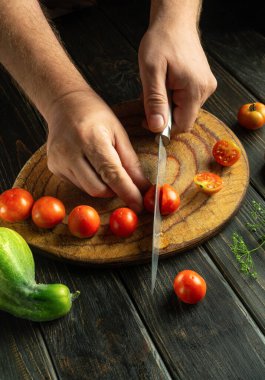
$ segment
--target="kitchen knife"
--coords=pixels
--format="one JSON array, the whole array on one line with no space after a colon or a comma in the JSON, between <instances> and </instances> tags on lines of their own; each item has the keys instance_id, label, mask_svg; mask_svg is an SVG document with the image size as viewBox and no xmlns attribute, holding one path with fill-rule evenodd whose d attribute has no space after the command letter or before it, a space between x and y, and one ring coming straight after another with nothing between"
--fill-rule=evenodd
<instances>
[{"instance_id":1,"label":"kitchen knife","mask_svg":"<svg viewBox=\"0 0 265 380\"><path fill-rule=\"evenodd\" d=\"M165 177L166 171L166 165L167 157L166 150L165 146L169 144L170 140L170 136L172 124L172 110L170 97L168 97L169 101L169 112L167 125L163 132L155 137L158 144L158 153L157 174L156 179L155 202L154 210L153 229L152 254L152 260L151 289L152 295L154 291L157 273L159 254L160 247L161 225L162 220L161 215L159 204L160 187L164 184Z\"/></svg>"}]
</instances>

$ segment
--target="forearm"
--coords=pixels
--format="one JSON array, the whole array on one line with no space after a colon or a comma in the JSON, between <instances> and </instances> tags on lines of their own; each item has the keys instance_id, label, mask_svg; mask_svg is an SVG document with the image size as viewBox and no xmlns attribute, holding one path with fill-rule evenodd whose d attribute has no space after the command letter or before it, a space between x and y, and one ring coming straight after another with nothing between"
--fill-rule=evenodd
<instances>
[{"instance_id":1,"label":"forearm","mask_svg":"<svg viewBox=\"0 0 265 380\"><path fill-rule=\"evenodd\" d=\"M150 25L151 26L158 21L160 22L160 25L164 25L170 27L174 25L182 27L197 28L199 20L201 9L202 0L151 0Z\"/></svg>"},{"instance_id":2,"label":"forearm","mask_svg":"<svg viewBox=\"0 0 265 380\"><path fill-rule=\"evenodd\" d=\"M13 1L0 0L0 56L1 62L4 66L23 89L45 118L49 109L54 102L68 93L85 90L90 91L89 87L69 58L60 44L44 15L37 0L11 0Z\"/></svg>"}]
</instances>

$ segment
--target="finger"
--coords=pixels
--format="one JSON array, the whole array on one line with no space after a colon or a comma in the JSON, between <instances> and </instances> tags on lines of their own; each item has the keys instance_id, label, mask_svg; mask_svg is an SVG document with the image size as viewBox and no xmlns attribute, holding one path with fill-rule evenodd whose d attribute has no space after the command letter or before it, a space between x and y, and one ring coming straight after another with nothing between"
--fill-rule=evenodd
<instances>
[{"instance_id":1,"label":"finger","mask_svg":"<svg viewBox=\"0 0 265 380\"><path fill-rule=\"evenodd\" d=\"M198 115L202 100L197 94L192 92L192 90L187 88L180 90L175 90L173 93L173 101L176 106L173 111L174 124L178 133L190 131L193 127L195 121Z\"/></svg>"},{"instance_id":2,"label":"finger","mask_svg":"<svg viewBox=\"0 0 265 380\"><path fill-rule=\"evenodd\" d=\"M125 169L122 165L118 154L114 146L105 144L104 146L103 144L98 148L96 156L95 154L89 156L90 162L97 172L101 177L104 183L108 186L124 201L126 205L131 208L137 212L140 212L142 208L142 197L140 192Z\"/></svg>"},{"instance_id":3,"label":"finger","mask_svg":"<svg viewBox=\"0 0 265 380\"><path fill-rule=\"evenodd\" d=\"M87 159L82 157L75 163L75 175L80 184L84 190L86 192L90 195L94 197L98 197L105 198L112 197L114 194L112 190L98 177L93 168L87 160Z\"/></svg>"},{"instance_id":4,"label":"finger","mask_svg":"<svg viewBox=\"0 0 265 380\"><path fill-rule=\"evenodd\" d=\"M119 136L115 135L115 147L120 159L122 165L125 169L129 175L136 186L143 192L147 190L150 186L150 181L146 177L142 168L141 164L137 155L133 148L126 132L122 129L123 130L119 130Z\"/></svg>"},{"instance_id":5,"label":"finger","mask_svg":"<svg viewBox=\"0 0 265 380\"><path fill-rule=\"evenodd\" d=\"M168 101L166 87L166 65L161 65L159 66L154 63L148 65L144 64L139 61L141 79L143 88L144 102L146 117L149 129L153 132L158 133L163 131L167 122L168 118Z\"/></svg>"}]
</instances>

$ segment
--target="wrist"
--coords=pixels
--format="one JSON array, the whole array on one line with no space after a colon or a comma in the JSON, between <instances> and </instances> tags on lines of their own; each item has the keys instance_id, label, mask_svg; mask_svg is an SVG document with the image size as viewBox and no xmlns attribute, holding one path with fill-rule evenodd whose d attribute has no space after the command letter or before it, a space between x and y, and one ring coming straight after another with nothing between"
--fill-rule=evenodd
<instances>
[{"instance_id":1,"label":"wrist","mask_svg":"<svg viewBox=\"0 0 265 380\"><path fill-rule=\"evenodd\" d=\"M170 30L174 29L175 30L187 30L197 32L200 13L201 7L201 0L151 0L150 19L149 28L158 26L161 28Z\"/></svg>"}]
</instances>

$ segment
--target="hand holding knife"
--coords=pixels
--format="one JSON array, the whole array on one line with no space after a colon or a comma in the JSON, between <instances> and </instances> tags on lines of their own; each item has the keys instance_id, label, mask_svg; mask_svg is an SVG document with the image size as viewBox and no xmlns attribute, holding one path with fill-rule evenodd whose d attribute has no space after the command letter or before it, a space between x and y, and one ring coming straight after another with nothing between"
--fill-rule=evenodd
<instances>
[{"instance_id":1,"label":"hand holding knife","mask_svg":"<svg viewBox=\"0 0 265 380\"><path fill-rule=\"evenodd\" d=\"M159 203L160 188L164 183L166 171L166 166L167 156L165 146L169 144L170 140L171 131L172 123L172 110L171 97L168 95L169 112L167 125L162 133L156 136L156 141L158 144L158 154L157 173L156 180L155 203L154 211L153 230L152 253L152 266L151 285L151 289L152 295L154 291L157 273L159 255L160 245L161 225L162 221Z\"/></svg>"}]
</instances>

